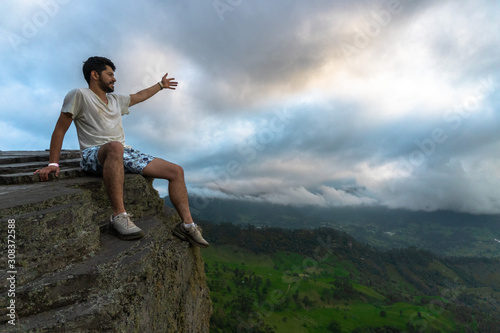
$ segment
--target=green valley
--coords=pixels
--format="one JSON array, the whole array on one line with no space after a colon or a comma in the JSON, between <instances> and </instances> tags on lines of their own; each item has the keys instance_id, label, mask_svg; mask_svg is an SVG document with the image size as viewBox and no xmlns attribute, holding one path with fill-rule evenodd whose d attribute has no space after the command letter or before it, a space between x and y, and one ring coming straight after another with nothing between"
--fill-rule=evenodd
<instances>
[{"instance_id":1,"label":"green valley","mask_svg":"<svg viewBox=\"0 0 500 333\"><path fill-rule=\"evenodd\" d=\"M211 332L431 332L495 332L500 323L496 315L500 310L500 267L498 259L484 258L450 258L438 257L429 252L414 248L387 250L382 251L358 242L345 233L327 228L308 230L291 230L276 228L241 227L230 223L216 224L204 223L204 233L213 246L202 251L214 309L211 321Z\"/></svg>"}]
</instances>

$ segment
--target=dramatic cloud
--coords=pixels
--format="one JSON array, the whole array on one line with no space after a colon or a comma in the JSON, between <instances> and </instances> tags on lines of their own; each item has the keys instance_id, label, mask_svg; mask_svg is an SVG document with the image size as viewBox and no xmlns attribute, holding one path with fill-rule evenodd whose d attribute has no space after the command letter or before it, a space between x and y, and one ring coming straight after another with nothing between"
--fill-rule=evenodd
<instances>
[{"instance_id":1,"label":"dramatic cloud","mask_svg":"<svg viewBox=\"0 0 500 333\"><path fill-rule=\"evenodd\" d=\"M0 150L46 149L65 94L73 88L86 86L81 73L82 62L91 55L106 55L116 63L117 93L129 94L152 85L167 71L181 83L176 91L163 91L152 99L131 108L131 114L124 119L128 144L181 165L185 168L189 191L206 197L235 198L296 205L343 206L373 205L420 210L446 209L476 213L500 213L499 134L500 118L497 111L500 104L499 79L500 24L496 17L500 4L489 1L438 1L384 0L367 2L311 0L243 1L158 0L92 3L66 0L42 0L38 1L3 1L0 7L5 16L1 24L0 96L2 100L0 124ZM64 148L79 147L73 126L65 138ZM166 195L166 182L158 181L154 185Z\"/></svg>"}]
</instances>

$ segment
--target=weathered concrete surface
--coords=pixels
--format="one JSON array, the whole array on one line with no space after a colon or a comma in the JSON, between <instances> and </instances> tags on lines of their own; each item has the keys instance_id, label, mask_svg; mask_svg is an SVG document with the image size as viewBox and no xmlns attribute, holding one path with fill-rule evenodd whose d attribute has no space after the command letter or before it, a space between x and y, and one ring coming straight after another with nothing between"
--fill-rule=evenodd
<instances>
[{"instance_id":1,"label":"weathered concrete surface","mask_svg":"<svg viewBox=\"0 0 500 333\"><path fill-rule=\"evenodd\" d=\"M33 174L34 170L46 167L49 159L49 151L14 151L8 152L0 151L0 185L22 184L38 182L38 176ZM80 152L76 150L61 150L60 163L61 170L60 179L65 179L83 176L86 174L79 168ZM56 178L51 175L51 179Z\"/></svg>"},{"instance_id":2,"label":"weathered concrete surface","mask_svg":"<svg viewBox=\"0 0 500 333\"><path fill-rule=\"evenodd\" d=\"M137 241L123 241L107 233L107 223L111 210L101 178L74 173L70 178L53 181L22 184L0 186L0 247L2 268L0 265L0 332L207 332L211 307L200 250L172 236L171 231L178 218L171 212L165 212L164 203L152 185L152 180L138 175L126 175L125 188L125 201L128 212L134 214L134 220L145 232L145 238ZM7 222L10 218L15 220L16 272L15 304L16 308L16 327L8 324L8 303L12 297L8 297L7 270ZM32 163L19 156L18 163ZM8 164L16 164L11 159Z\"/></svg>"}]
</instances>

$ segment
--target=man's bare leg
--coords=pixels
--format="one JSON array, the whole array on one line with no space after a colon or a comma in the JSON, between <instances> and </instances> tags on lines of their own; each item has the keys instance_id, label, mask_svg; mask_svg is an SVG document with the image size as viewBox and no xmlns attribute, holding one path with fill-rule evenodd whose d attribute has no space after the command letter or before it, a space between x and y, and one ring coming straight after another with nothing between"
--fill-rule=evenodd
<instances>
[{"instance_id":1,"label":"man's bare leg","mask_svg":"<svg viewBox=\"0 0 500 333\"><path fill-rule=\"evenodd\" d=\"M185 241L189 241L191 244L202 247L208 247L209 243L204 239L199 228L194 223L190 212L187 191L184 178L184 172L182 167L158 158L154 158L143 170L143 175L146 176L165 179L169 181L169 195L172 203L183 221L176 225L172 231L174 235Z\"/></svg>"},{"instance_id":2,"label":"man's bare leg","mask_svg":"<svg viewBox=\"0 0 500 333\"><path fill-rule=\"evenodd\" d=\"M143 173L144 176L156 178L165 179L169 181L168 190L170 199L178 213L184 223L188 224L193 223L193 220L189 208L188 195L185 183L184 174L182 167L159 158L155 158L144 168Z\"/></svg>"},{"instance_id":3,"label":"man's bare leg","mask_svg":"<svg viewBox=\"0 0 500 333\"><path fill-rule=\"evenodd\" d=\"M99 161L103 167L103 179L107 193L111 202L114 216L122 213L126 211L124 206L123 197L124 172L123 161L124 146L119 142L110 142L100 147L98 154Z\"/></svg>"},{"instance_id":4,"label":"man's bare leg","mask_svg":"<svg viewBox=\"0 0 500 333\"><path fill-rule=\"evenodd\" d=\"M126 212L123 200L124 171L123 160L124 148L121 142L109 142L99 148L98 155L99 161L103 167L103 179L105 187L113 209L113 217L110 223L112 232L116 233L119 238L127 240L141 239L144 235L143 231L134 224L130 219L130 215L122 214Z\"/></svg>"}]
</instances>

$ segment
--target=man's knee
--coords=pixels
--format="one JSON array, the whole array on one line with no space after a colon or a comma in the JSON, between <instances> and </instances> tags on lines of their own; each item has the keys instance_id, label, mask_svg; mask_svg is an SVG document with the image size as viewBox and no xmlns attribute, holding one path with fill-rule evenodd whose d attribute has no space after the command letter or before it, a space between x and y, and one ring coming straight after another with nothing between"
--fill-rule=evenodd
<instances>
[{"instance_id":1,"label":"man's knee","mask_svg":"<svg viewBox=\"0 0 500 333\"><path fill-rule=\"evenodd\" d=\"M178 165L171 163L167 162L167 164L163 166L160 170L159 168L160 174L156 177L165 179L171 181L184 180L184 171L182 167Z\"/></svg>"},{"instance_id":2,"label":"man's knee","mask_svg":"<svg viewBox=\"0 0 500 333\"><path fill-rule=\"evenodd\" d=\"M112 152L118 152L123 153L124 149L124 147L122 143L117 141L112 141L107 143L102 147L106 147L107 149L108 150Z\"/></svg>"},{"instance_id":3,"label":"man's knee","mask_svg":"<svg viewBox=\"0 0 500 333\"><path fill-rule=\"evenodd\" d=\"M173 170L172 171L174 179L184 179L184 171L182 167L178 165L174 164L173 166Z\"/></svg>"},{"instance_id":4,"label":"man's knee","mask_svg":"<svg viewBox=\"0 0 500 333\"><path fill-rule=\"evenodd\" d=\"M117 141L112 141L100 147L98 154L99 161L100 161L102 165L108 158L117 159L123 159L124 148L122 143Z\"/></svg>"}]
</instances>

